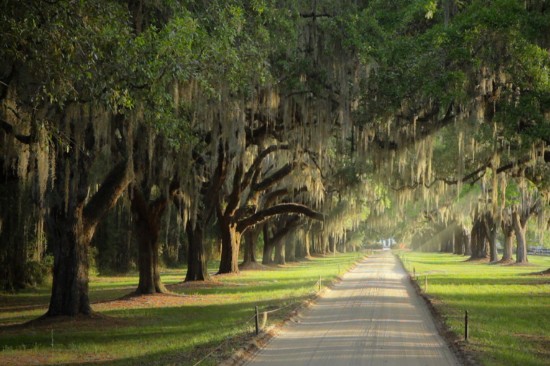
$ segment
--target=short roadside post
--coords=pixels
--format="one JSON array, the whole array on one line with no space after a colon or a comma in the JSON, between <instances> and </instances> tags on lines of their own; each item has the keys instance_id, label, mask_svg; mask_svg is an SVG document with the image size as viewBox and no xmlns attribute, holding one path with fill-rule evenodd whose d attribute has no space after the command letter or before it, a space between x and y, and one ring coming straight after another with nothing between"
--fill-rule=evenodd
<instances>
[{"instance_id":1,"label":"short roadside post","mask_svg":"<svg viewBox=\"0 0 550 366\"><path fill-rule=\"evenodd\" d=\"M469 333L469 325L468 312L466 309L464 319L464 337L465 341L468 341Z\"/></svg>"},{"instance_id":2,"label":"short roadside post","mask_svg":"<svg viewBox=\"0 0 550 366\"><path fill-rule=\"evenodd\" d=\"M256 335L259 335L259 313L258 306L255 306L255 321Z\"/></svg>"},{"instance_id":3,"label":"short roadside post","mask_svg":"<svg viewBox=\"0 0 550 366\"><path fill-rule=\"evenodd\" d=\"M426 275L425 278L425 291L427 294L428 288L428 275Z\"/></svg>"}]
</instances>

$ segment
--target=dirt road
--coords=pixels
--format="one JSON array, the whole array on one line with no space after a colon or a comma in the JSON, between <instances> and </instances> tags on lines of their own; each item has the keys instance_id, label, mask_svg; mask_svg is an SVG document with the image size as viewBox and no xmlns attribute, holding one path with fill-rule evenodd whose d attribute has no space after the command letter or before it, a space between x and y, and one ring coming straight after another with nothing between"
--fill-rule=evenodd
<instances>
[{"instance_id":1,"label":"dirt road","mask_svg":"<svg viewBox=\"0 0 550 366\"><path fill-rule=\"evenodd\" d=\"M402 268L390 252L381 252L361 262L356 268L344 275L343 281L327 292L310 308L305 311L293 321L284 326L280 333L269 342L266 347L257 353L247 365L251 366L294 365L385 365L411 365L458 365L457 361L437 332L431 316L423 301L413 290Z\"/></svg>"}]
</instances>

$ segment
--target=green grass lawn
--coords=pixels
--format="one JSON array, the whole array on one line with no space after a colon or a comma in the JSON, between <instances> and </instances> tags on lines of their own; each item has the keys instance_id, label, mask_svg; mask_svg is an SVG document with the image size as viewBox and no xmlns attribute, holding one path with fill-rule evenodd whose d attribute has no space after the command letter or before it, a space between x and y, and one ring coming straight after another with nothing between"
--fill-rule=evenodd
<instances>
[{"instance_id":1,"label":"green grass lawn","mask_svg":"<svg viewBox=\"0 0 550 366\"><path fill-rule=\"evenodd\" d=\"M424 289L425 275L428 275L428 295L434 299L434 304L443 316L451 329L462 337L465 310L469 311L470 327L469 341L466 346L469 350L476 352L484 365L550 365L550 276L537 274L550 268L550 257L529 257L530 265L524 266L490 264L475 262L465 262L466 257L449 254L419 253L408 252L400 254L405 265L411 274L416 271L420 287Z\"/></svg>"},{"instance_id":2,"label":"green grass lawn","mask_svg":"<svg viewBox=\"0 0 550 366\"><path fill-rule=\"evenodd\" d=\"M240 275L215 276L213 283L197 285L179 284L185 276L185 270L170 270L163 273L163 281L174 292L184 296L153 296L139 302L134 299L117 300L133 291L138 283L138 276L102 277L92 277L90 283L90 294L93 309L105 316L98 319L65 320L54 322L24 323L45 313L49 298L49 288L40 288L21 292L17 294L0 294L0 365L21 364L95 364L99 365L164 364L193 365L223 342L223 346L200 365L215 365L222 358L229 356L247 339L251 338L254 330L254 307L259 305L260 311L288 306L283 310L270 314L268 325L279 322L304 301L314 296L320 275L324 284L329 283L361 257L357 252L313 259L280 267L261 270L242 271ZM161 304L153 305L155 301Z\"/></svg>"}]
</instances>

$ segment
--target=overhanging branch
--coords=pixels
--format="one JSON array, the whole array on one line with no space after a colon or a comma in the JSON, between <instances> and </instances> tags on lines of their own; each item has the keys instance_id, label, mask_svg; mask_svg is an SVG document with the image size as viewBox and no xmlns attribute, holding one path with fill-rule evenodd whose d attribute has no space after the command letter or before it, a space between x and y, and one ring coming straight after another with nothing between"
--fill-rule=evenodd
<instances>
[{"instance_id":1,"label":"overhanging branch","mask_svg":"<svg viewBox=\"0 0 550 366\"><path fill-rule=\"evenodd\" d=\"M284 166L265 179L261 182L252 186L253 191L261 191L266 189L290 174L295 166L295 163L289 163Z\"/></svg>"},{"instance_id":2,"label":"overhanging branch","mask_svg":"<svg viewBox=\"0 0 550 366\"><path fill-rule=\"evenodd\" d=\"M110 209L115 205L118 199L133 179L132 161L124 161L113 167L103 182L97 193L94 194L86 206L85 206L83 214L88 224L88 229L92 229L108 211Z\"/></svg>"},{"instance_id":3,"label":"overhanging branch","mask_svg":"<svg viewBox=\"0 0 550 366\"><path fill-rule=\"evenodd\" d=\"M30 135L26 135L16 134L12 125L6 121L2 119L0 119L0 127L8 134L13 135L15 139L16 139L20 142L26 144L31 144L31 137Z\"/></svg>"},{"instance_id":4,"label":"overhanging branch","mask_svg":"<svg viewBox=\"0 0 550 366\"><path fill-rule=\"evenodd\" d=\"M250 183L254 174L260 167L263 160L270 154L279 150L288 150L290 146L286 145L272 145L260 152L256 158L253 163L245 174L241 184L241 189L244 190Z\"/></svg>"},{"instance_id":5,"label":"overhanging branch","mask_svg":"<svg viewBox=\"0 0 550 366\"><path fill-rule=\"evenodd\" d=\"M395 191L401 191L407 189L411 190L421 186L423 186L428 189L438 182L442 182L448 185L457 185L459 182L472 185L481 179L485 174L487 168L491 167L491 158L489 160L473 171L466 175L461 179L450 179L439 177L435 178L429 183L421 181L419 182L414 182L410 184L399 187L391 187ZM532 159L529 157L524 157L496 168L496 174L498 174L513 169L529 162Z\"/></svg>"},{"instance_id":6,"label":"overhanging branch","mask_svg":"<svg viewBox=\"0 0 550 366\"><path fill-rule=\"evenodd\" d=\"M254 214L244 219L238 221L237 226L237 231L243 232L247 228L253 225L256 225L264 221L270 217L278 215L291 213L304 215L316 220L323 221L325 216L320 212L316 211L305 205L294 203L281 203L257 212Z\"/></svg>"}]
</instances>

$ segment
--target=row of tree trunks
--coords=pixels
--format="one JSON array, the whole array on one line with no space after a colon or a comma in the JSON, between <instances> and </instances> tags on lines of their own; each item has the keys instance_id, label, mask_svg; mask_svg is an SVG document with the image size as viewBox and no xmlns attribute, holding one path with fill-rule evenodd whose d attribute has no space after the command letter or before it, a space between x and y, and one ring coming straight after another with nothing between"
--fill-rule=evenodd
<instances>
[{"instance_id":1,"label":"row of tree trunks","mask_svg":"<svg viewBox=\"0 0 550 366\"><path fill-rule=\"evenodd\" d=\"M513 261L513 238L515 233L517 246L516 251L516 263L528 263L526 239L527 222L529 218L529 214L522 215L518 210L513 210L510 215L506 215L501 219L494 219L493 215L488 212L477 217L474 222L471 233L471 249L472 247L471 259L487 259L491 262L495 262L499 261L497 247L497 228L501 228L504 236L503 255L500 262L509 262Z\"/></svg>"},{"instance_id":2,"label":"row of tree trunks","mask_svg":"<svg viewBox=\"0 0 550 366\"><path fill-rule=\"evenodd\" d=\"M23 289L29 286L34 286L42 280L32 268L32 264L39 264L43 257L45 249L45 243L43 239L43 214L33 201L32 190L28 182L23 182L17 177L17 173L11 169L0 169L0 192L2 203L0 207L0 290L13 291ZM0 158L0 168L5 165Z\"/></svg>"},{"instance_id":3,"label":"row of tree trunks","mask_svg":"<svg viewBox=\"0 0 550 366\"><path fill-rule=\"evenodd\" d=\"M293 242L293 248L295 249L295 244L293 239L295 230L298 226L300 222L300 216L293 215L288 217L280 219L274 223L267 223L263 224L264 250L263 255L262 264L275 264L282 265L286 263L287 253L289 253L289 242ZM289 256L294 260L297 256L295 250Z\"/></svg>"}]
</instances>

